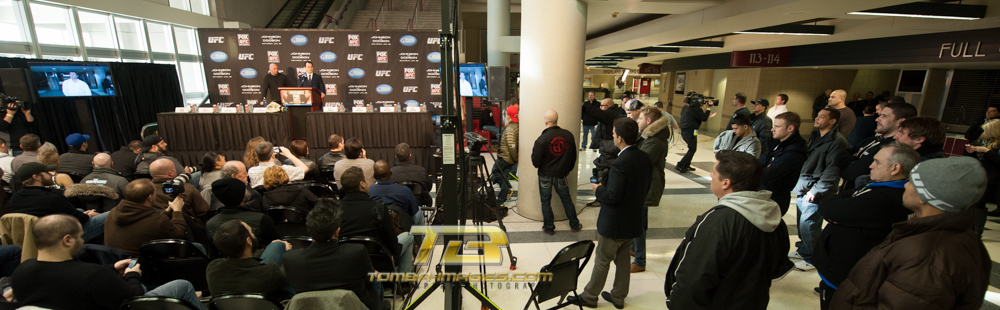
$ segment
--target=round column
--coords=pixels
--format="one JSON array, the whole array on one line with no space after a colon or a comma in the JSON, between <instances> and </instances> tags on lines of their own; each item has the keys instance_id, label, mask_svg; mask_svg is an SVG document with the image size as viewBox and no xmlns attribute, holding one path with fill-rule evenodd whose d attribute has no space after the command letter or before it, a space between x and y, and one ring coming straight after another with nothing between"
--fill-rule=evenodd
<instances>
[{"instance_id":1,"label":"round column","mask_svg":"<svg viewBox=\"0 0 1000 310\"><path fill-rule=\"evenodd\" d=\"M544 1L525 1L521 2L522 10L520 68L520 111L518 185L518 213L528 218L541 221L542 216L538 184L537 169L532 166L530 158L534 142L545 128L543 115L546 110L553 109L559 114L558 126L573 133L576 143L570 146L575 153L579 143L581 127L582 84L586 29L587 3L579 0L548 0ZM553 190L551 206L556 221L566 219L560 199ZM577 182L577 169L574 169L566 179L572 201L576 202ZM583 205L578 205L575 210L583 209Z\"/></svg>"},{"instance_id":2,"label":"round column","mask_svg":"<svg viewBox=\"0 0 1000 310\"><path fill-rule=\"evenodd\" d=\"M487 9L487 50L488 66L510 66L510 57L507 53L500 51L499 46L501 36L508 36L510 32L510 0L488 0Z\"/></svg>"}]
</instances>

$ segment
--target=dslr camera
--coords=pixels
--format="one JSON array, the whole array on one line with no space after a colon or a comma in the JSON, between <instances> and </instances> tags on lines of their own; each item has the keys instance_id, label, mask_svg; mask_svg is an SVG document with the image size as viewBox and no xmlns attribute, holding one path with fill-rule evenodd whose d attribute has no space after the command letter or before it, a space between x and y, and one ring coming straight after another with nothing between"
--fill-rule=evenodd
<instances>
[{"instance_id":1,"label":"dslr camera","mask_svg":"<svg viewBox=\"0 0 1000 310\"><path fill-rule=\"evenodd\" d=\"M0 93L0 104L8 110L15 111L20 108L24 107L24 102L20 100L16 97L5 95L7 94ZM10 107L10 104L14 104L14 107Z\"/></svg>"},{"instance_id":2,"label":"dslr camera","mask_svg":"<svg viewBox=\"0 0 1000 310\"><path fill-rule=\"evenodd\" d=\"M175 179L167 181L163 183L162 188L163 192L170 197L169 201L173 201L178 195L183 194L185 190L184 185L185 183Z\"/></svg>"}]
</instances>

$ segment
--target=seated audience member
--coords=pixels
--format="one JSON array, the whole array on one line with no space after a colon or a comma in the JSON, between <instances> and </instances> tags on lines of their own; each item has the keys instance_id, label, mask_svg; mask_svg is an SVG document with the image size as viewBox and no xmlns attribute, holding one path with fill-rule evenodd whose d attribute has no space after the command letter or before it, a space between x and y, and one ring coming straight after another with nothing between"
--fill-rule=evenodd
<instances>
[{"instance_id":1,"label":"seated audience member","mask_svg":"<svg viewBox=\"0 0 1000 310\"><path fill-rule=\"evenodd\" d=\"M335 166L334 176L339 185L341 180L341 176L349 167L357 167L362 169L365 180L369 184L375 184L373 167L374 165L374 161L366 158L366 153L360 140L356 138L349 138L345 144L344 151L346 158L337 162Z\"/></svg>"},{"instance_id":2,"label":"seated audience member","mask_svg":"<svg viewBox=\"0 0 1000 310\"><path fill-rule=\"evenodd\" d=\"M400 262L401 249L392 221L387 209L382 203L372 200L369 196L369 186L360 167L350 167L345 171L340 180L340 188L344 195L340 202L340 206L343 211L344 224L339 237L363 236L378 239L391 252L398 262ZM402 248L412 249L412 238L409 245L404 244ZM401 251L409 252L412 257L412 251Z\"/></svg>"},{"instance_id":3,"label":"seated audience member","mask_svg":"<svg viewBox=\"0 0 1000 310\"><path fill-rule=\"evenodd\" d=\"M16 177L22 181L23 188L12 195L9 202L9 210L13 213L23 213L35 216L40 218L52 214L64 214L75 217L83 226L83 240L89 240L100 235L104 232L104 223L108 213L98 213L93 210L81 211L77 210L75 205L67 198L50 188L55 183L50 172L56 169L55 165L48 166L35 162L30 162L22 165L16 173Z\"/></svg>"},{"instance_id":4,"label":"seated audience member","mask_svg":"<svg viewBox=\"0 0 1000 310\"><path fill-rule=\"evenodd\" d=\"M188 226L183 216L183 199L175 199L169 203L167 210L163 211L152 206L155 199L155 192L159 189L148 179L139 179L129 183L125 191L124 199L108 213L107 225L103 228L105 245L133 255L140 255L139 250L144 242L160 239L187 239Z\"/></svg>"},{"instance_id":5,"label":"seated audience member","mask_svg":"<svg viewBox=\"0 0 1000 310\"><path fill-rule=\"evenodd\" d=\"M876 105L870 105L863 108L863 116L857 117L854 130L852 131L851 135L848 139L849 147L852 149L859 147L863 141L871 137L875 136L877 127L875 111Z\"/></svg>"},{"instance_id":6,"label":"seated audience member","mask_svg":"<svg viewBox=\"0 0 1000 310\"><path fill-rule=\"evenodd\" d=\"M225 222L220 225L213 236L213 244L225 257L211 261L206 270L207 282L213 295L248 293L262 294L270 298L274 301L280 301L291 297L289 292L284 289L289 285L285 273L281 266L283 256L292 246L284 241L276 240L268 244L259 258L253 256L260 244L251 227L236 218Z\"/></svg>"},{"instance_id":7,"label":"seated audience member","mask_svg":"<svg viewBox=\"0 0 1000 310\"><path fill-rule=\"evenodd\" d=\"M393 204L401 208L410 216L413 218L414 223L423 223L423 214L420 210L415 197L412 192L408 187L394 183L391 179L393 174L391 169L385 161L381 160L375 163L374 170L375 178L377 179L376 184L370 187L369 194L372 200L383 202L385 204Z\"/></svg>"},{"instance_id":8,"label":"seated audience member","mask_svg":"<svg viewBox=\"0 0 1000 310\"><path fill-rule=\"evenodd\" d=\"M8 154L9 150L7 141L1 138L0 139L0 168L3 172L2 181L10 183L11 179L14 173L13 172L11 164L14 158Z\"/></svg>"},{"instance_id":9,"label":"seated audience member","mask_svg":"<svg viewBox=\"0 0 1000 310\"><path fill-rule=\"evenodd\" d=\"M251 167L248 171L251 187L257 187L263 185L263 175L265 170L269 167L277 165L278 161L275 157L275 150L279 150L280 154L291 160L294 165L281 165L280 167L284 169L289 177L290 181L295 181L302 180L308 171L308 167L303 162L297 158L285 147L279 147L275 148L270 142L265 141L257 144L255 150L259 162L257 166Z\"/></svg>"},{"instance_id":10,"label":"seated audience member","mask_svg":"<svg viewBox=\"0 0 1000 310\"><path fill-rule=\"evenodd\" d=\"M0 247L0 277L10 277L19 265L21 261L22 252L21 247L14 245L5 245Z\"/></svg>"},{"instance_id":11,"label":"seated audience member","mask_svg":"<svg viewBox=\"0 0 1000 310\"><path fill-rule=\"evenodd\" d=\"M369 258L368 252L363 245L351 243L339 244L342 223L349 220L343 218L343 212L332 199L321 199L307 217L307 228L314 241L307 248L288 251L283 258L283 265L290 285L296 293L340 289L350 290L371 310L381 310L382 291L380 282L369 282L369 273L375 271Z\"/></svg>"},{"instance_id":12,"label":"seated audience member","mask_svg":"<svg viewBox=\"0 0 1000 310\"><path fill-rule=\"evenodd\" d=\"M114 189L117 194L121 197L124 197L125 189L129 182L128 180L121 176L112 168L113 166L112 157L106 153L98 153L93 158L93 165L94 167L91 173L83 177L81 183L108 187Z\"/></svg>"},{"instance_id":13,"label":"seated audience member","mask_svg":"<svg viewBox=\"0 0 1000 310\"><path fill-rule=\"evenodd\" d=\"M282 168L274 165L265 170L264 175L264 187L267 191L263 193L263 207L265 210L274 206L286 206L295 208L307 214L318 199L313 193L303 186L298 184L289 184L288 176Z\"/></svg>"},{"instance_id":14,"label":"seated audience member","mask_svg":"<svg viewBox=\"0 0 1000 310\"><path fill-rule=\"evenodd\" d=\"M224 179L229 178L238 180L245 184L246 192L243 203L243 207L252 211L261 212L264 210L262 204L262 195L256 190L252 188L247 184L248 180L247 170L241 161L227 161L221 170L222 178ZM212 210L216 210L224 206L212 193L210 189L202 191L202 195L210 204Z\"/></svg>"},{"instance_id":15,"label":"seated audience member","mask_svg":"<svg viewBox=\"0 0 1000 310\"><path fill-rule=\"evenodd\" d=\"M330 151L323 155L319 159L319 163L320 167L324 170L330 169L334 169L335 163L339 161L346 158L344 154L344 140L340 135L333 134L328 138L328 142L330 147Z\"/></svg>"},{"instance_id":16,"label":"seated audience member","mask_svg":"<svg viewBox=\"0 0 1000 310\"><path fill-rule=\"evenodd\" d=\"M980 140L965 145L965 152L968 156L979 160L987 174L987 191L979 201L971 206L970 210L973 214L975 221L975 230L981 237L987 220L987 216L1000 216L1000 207L991 212L988 212L987 203L997 204L1000 193L1000 153L1000 120L991 120L982 126L982 131L979 135Z\"/></svg>"},{"instance_id":17,"label":"seated audience member","mask_svg":"<svg viewBox=\"0 0 1000 310\"><path fill-rule=\"evenodd\" d=\"M69 148L68 152L59 156L60 166L58 172L77 175L82 177L91 173L93 168L92 164L94 155L87 152L88 142L90 136L77 133L73 133L66 138L66 142Z\"/></svg>"},{"instance_id":18,"label":"seated audience member","mask_svg":"<svg viewBox=\"0 0 1000 310\"><path fill-rule=\"evenodd\" d=\"M258 136L249 140L247 144L242 163L247 167L254 167L259 163L255 149L258 144L265 141L264 137Z\"/></svg>"},{"instance_id":19,"label":"seated audience member","mask_svg":"<svg viewBox=\"0 0 1000 310\"><path fill-rule=\"evenodd\" d=\"M38 252L37 259L30 259L21 264L14 273L11 280L11 286L20 306L34 306L49 309L118 309L126 299L136 296L155 296L172 297L184 300L199 309L204 309L191 283L185 280L176 280L169 282L147 292L140 281L141 267L139 263L129 269L130 259L125 259L107 267L75 260L83 245L82 228L72 217L64 215L51 215L41 218L35 225L32 232Z\"/></svg>"},{"instance_id":20,"label":"seated audience member","mask_svg":"<svg viewBox=\"0 0 1000 310\"><path fill-rule=\"evenodd\" d=\"M156 196L152 204L155 208L163 210L167 208L170 198L168 194L164 193L162 189L165 182L173 180L175 184L181 181L174 179L179 176L175 170L175 166L169 159L158 159L149 165L149 172L153 178L152 181L156 188L155 192ZM203 223L202 217L207 213L210 207L207 201L204 200L197 189L192 185L186 182L182 185L185 191L177 196L184 202L183 207L184 213L195 219L199 219Z\"/></svg>"},{"instance_id":21,"label":"seated audience member","mask_svg":"<svg viewBox=\"0 0 1000 310\"><path fill-rule=\"evenodd\" d=\"M211 190L211 185L213 182L222 178L222 168L226 162L225 156L220 153L214 152L208 152L203 155L200 167L201 176L199 180L199 186L202 191Z\"/></svg>"},{"instance_id":22,"label":"seated audience member","mask_svg":"<svg viewBox=\"0 0 1000 310\"><path fill-rule=\"evenodd\" d=\"M209 236L214 236L218 227L227 221L237 219L242 221L251 227L254 231L254 235L268 242L281 238L275 227L271 218L264 213L252 211L242 207L246 189L245 184L234 179L229 178L218 180L212 184L213 195L224 204L219 213L211 218L206 224L206 229Z\"/></svg>"},{"instance_id":23,"label":"seated audience member","mask_svg":"<svg viewBox=\"0 0 1000 310\"><path fill-rule=\"evenodd\" d=\"M722 132L716 139L714 145L714 151L717 153L722 150L733 150L747 153L758 159L761 153L761 142L759 141L751 128L751 122L748 116L739 114L734 116L733 129Z\"/></svg>"},{"instance_id":24,"label":"seated audience member","mask_svg":"<svg viewBox=\"0 0 1000 310\"><path fill-rule=\"evenodd\" d=\"M164 155L167 151L167 144L162 138L157 135L153 135L143 138L143 147L140 151L139 155L135 158L134 162L136 166L136 174L152 174L150 165L151 166L153 162L159 159L167 159L173 164L175 172L179 174L182 173L192 173L193 171L189 168L184 167L177 159L170 156Z\"/></svg>"},{"instance_id":25,"label":"seated audience member","mask_svg":"<svg viewBox=\"0 0 1000 310\"><path fill-rule=\"evenodd\" d=\"M56 170L49 171L53 176L54 181L57 188L64 189L73 184L72 178L68 175L64 173L56 173L60 164L58 151L52 143L45 142L38 150L38 163L45 165L51 165L56 166Z\"/></svg>"},{"instance_id":26,"label":"seated audience member","mask_svg":"<svg viewBox=\"0 0 1000 310\"><path fill-rule=\"evenodd\" d=\"M25 134L20 138L18 142L23 152L19 155L15 156L11 163L11 170L16 173L20 166L28 162L37 162L38 150L41 145L41 141L38 135L32 134Z\"/></svg>"},{"instance_id":27,"label":"seated audience member","mask_svg":"<svg viewBox=\"0 0 1000 310\"><path fill-rule=\"evenodd\" d=\"M138 140L133 140L126 146L121 147L119 150L110 154L113 162L116 163L113 167L121 176L131 180L136 168L135 159L138 155L142 147L142 142Z\"/></svg>"},{"instance_id":28,"label":"seated audience member","mask_svg":"<svg viewBox=\"0 0 1000 310\"><path fill-rule=\"evenodd\" d=\"M405 143L401 143L396 146L395 153L396 163L392 168L392 181L397 183L404 182L412 182L421 184L423 190L422 197L417 197L419 205L431 205L433 204L430 192L433 184L425 168L412 162L412 156L409 145Z\"/></svg>"},{"instance_id":29,"label":"seated audience member","mask_svg":"<svg viewBox=\"0 0 1000 310\"><path fill-rule=\"evenodd\" d=\"M876 155L870 169L872 182L854 189L845 190L819 204L819 212L828 223L820 235L814 253L812 262L816 267L821 279L820 286L821 309L829 309L829 303L837 289L857 262L870 250L882 242L892 230L892 225L906 220L911 211L903 206L904 184L909 181L909 171L920 162L920 157L913 149L904 144L893 143L882 147Z\"/></svg>"},{"instance_id":30,"label":"seated audience member","mask_svg":"<svg viewBox=\"0 0 1000 310\"><path fill-rule=\"evenodd\" d=\"M928 117L915 117L908 118L899 123L898 133L894 136L896 140L909 146L916 150L920 155L922 161L944 157L944 153L943 146L946 134L946 129L944 124L936 119Z\"/></svg>"},{"instance_id":31,"label":"seated audience member","mask_svg":"<svg viewBox=\"0 0 1000 310\"><path fill-rule=\"evenodd\" d=\"M309 150L306 140L299 140L293 140L289 148L293 156L297 158L307 166L308 170L304 177L304 180L320 180L320 172L316 162L308 158ZM286 165L295 165L290 161L292 160L287 158L282 162Z\"/></svg>"},{"instance_id":32,"label":"seated audience member","mask_svg":"<svg viewBox=\"0 0 1000 310\"><path fill-rule=\"evenodd\" d=\"M975 159L963 155L947 158L926 160L915 166L910 172L911 182L906 182L902 200L904 206L914 212L914 217L893 225L893 230L885 240L856 263L833 297L830 309L979 309L984 301L984 296L990 284L991 258L979 237L972 231L973 219L966 210L986 192L986 173Z\"/></svg>"}]
</instances>

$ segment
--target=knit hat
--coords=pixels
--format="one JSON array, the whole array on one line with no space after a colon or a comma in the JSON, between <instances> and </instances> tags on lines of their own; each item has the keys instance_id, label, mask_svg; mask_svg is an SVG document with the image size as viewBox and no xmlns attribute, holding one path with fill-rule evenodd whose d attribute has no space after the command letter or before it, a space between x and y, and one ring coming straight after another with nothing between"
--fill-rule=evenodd
<instances>
[{"instance_id":1,"label":"knit hat","mask_svg":"<svg viewBox=\"0 0 1000 310\"><path fill-rule=\"evenodd\" d=\"M238 179L230 178L223 178L212 183L212 192L218 200L226 206L237 206L243 201L246 191L246 185Z\"/></svg>"},{"instance_id":2,"label":"knit hat","mask_svg":"<svg viewBox=\"0 0 1000 310\"><path fill-rule=\"evenodd\" d=\"M512 106L508 106L506 110L509 117L510 116L511 118L511 122L519 122L518 115L518 107L514 105L510 105Z\"/></svg>"},{"instance_id":3,"label":"knit hat","mask_svg":"<svg viewBox=\"0 0 1000 310\"><path fill-rule=\"evenodd\" d=\"M752 103L757 104L759 104L766 108L769 107L769 101L766 99L765 99L762 98L755 101L752 101Z\"/></svg>"},{"instance_id":4,"label":"knit hat","mask_svg":"<svg viewBox=\"0 0 1000 310\"><path fill-rule=\"evenodd\" d=\"M930 205L945 212L961 212L979 200L985 192L987 183L985 171L979 161L970 157L962 156L927 160L915 166L911 171L911 180L921 200Z\"/></svg>"}]
</instances>

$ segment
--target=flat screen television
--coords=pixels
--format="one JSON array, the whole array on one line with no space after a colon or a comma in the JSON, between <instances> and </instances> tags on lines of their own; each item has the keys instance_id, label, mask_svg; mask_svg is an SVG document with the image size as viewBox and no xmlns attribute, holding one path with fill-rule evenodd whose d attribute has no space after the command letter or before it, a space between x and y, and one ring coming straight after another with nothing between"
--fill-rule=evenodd
<instances>
[{"instance_id":1,"label":"flat screen television","mask_svg":"<svg viewBox=\"0 0 1000 310\"><path fill-rule=\"evenodd\" d=\"M61 97L115 96L116 93L109 64L105 63L92 63L68 62L66 63L29 63L31 74L39 96L43 98Z\"/></svg>"},{"instance_id":2,"label":"flat screen television","mask_svg":"<svg viewBox=\"0 0 1000 310\"><path fill-rule=\"evenodd\" d=\"M487 83L488 77L485 64L479 63L471 63L469 64L460 64L459 67L458 79L460 96L465 97L488 97L488 90Z\"/></svg>"},{"instance_id":3,"label":"flat screen television","mask_svg":"<svg viewBox=\"0 0 1000 310\"><path fill-rule=\"evenodd\" d=\"M927 70L902 70L900 76L899 84L897 88L897 92L914 92L918 93L922 92L926 76Z\"/></svg>"}]
</instances>

